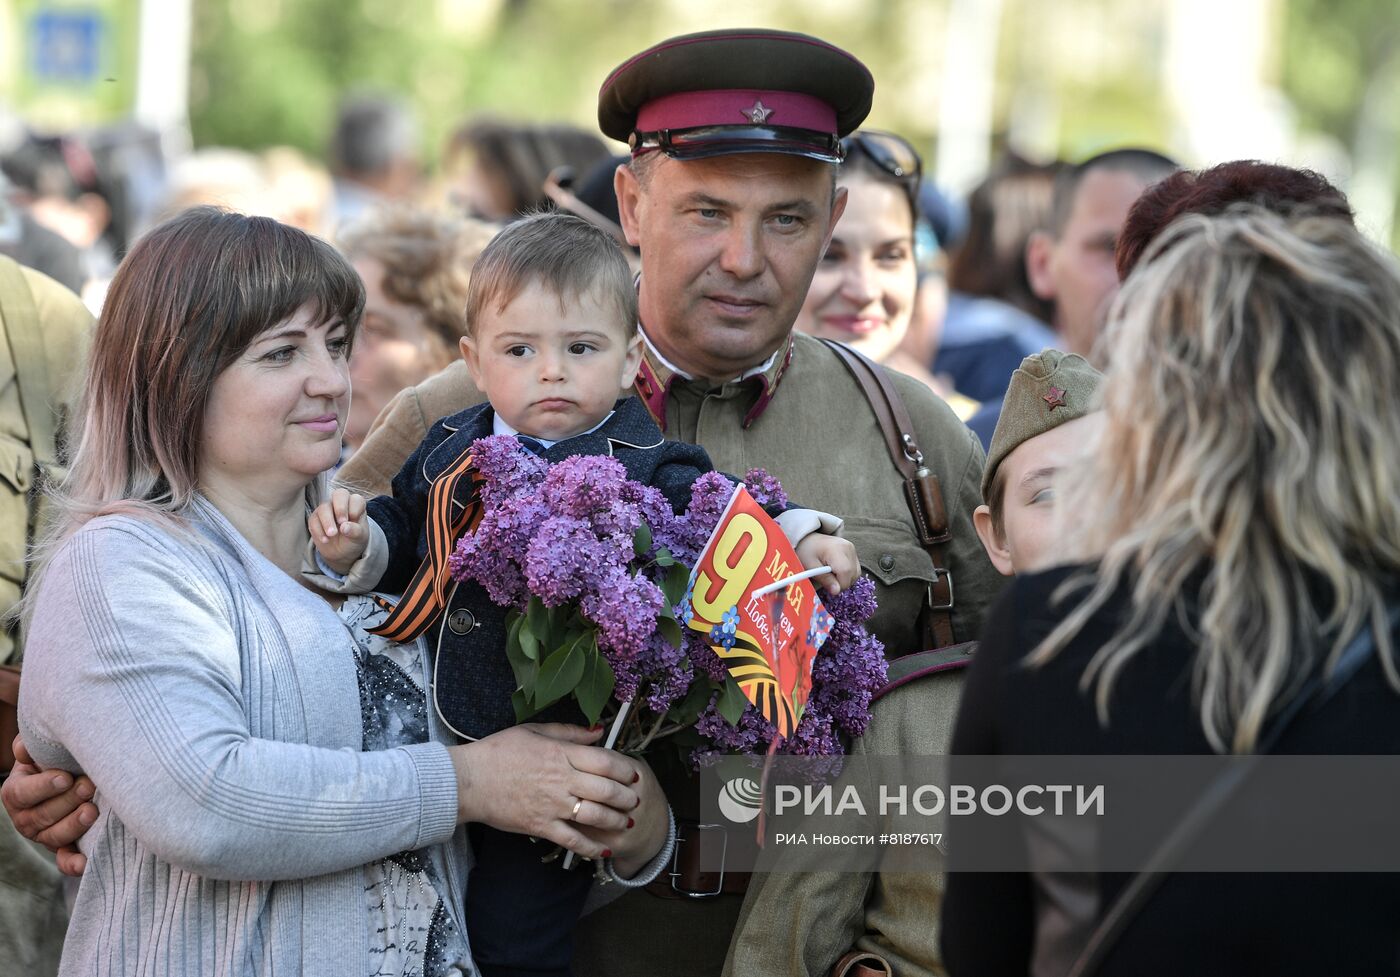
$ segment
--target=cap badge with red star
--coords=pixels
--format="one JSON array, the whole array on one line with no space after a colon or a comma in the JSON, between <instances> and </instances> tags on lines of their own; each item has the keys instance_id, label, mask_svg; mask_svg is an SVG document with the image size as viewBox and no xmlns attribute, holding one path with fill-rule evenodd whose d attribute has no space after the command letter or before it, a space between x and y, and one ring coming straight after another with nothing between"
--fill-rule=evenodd
<instances>
[{"instance_id":1,"label":"cap badge with red star","mask_svg":"<svg viewBox=\"0 0 1400 977\"><path fill-rule=\"evenodd\" d=\"M766 123L773 114L773 110L765 107L760 98L748 109L743 111L743 115L752 123L756 125L760 125Z\"/></svg>"}]
</instances>

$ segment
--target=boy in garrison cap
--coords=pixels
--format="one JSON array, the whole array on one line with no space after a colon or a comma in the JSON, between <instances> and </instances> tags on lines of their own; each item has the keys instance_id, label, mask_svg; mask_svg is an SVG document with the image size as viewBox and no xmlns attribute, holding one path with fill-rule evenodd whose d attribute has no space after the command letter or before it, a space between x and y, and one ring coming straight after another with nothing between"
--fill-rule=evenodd
<instances>
[{"instance_id":1,"label":"boy in garrison cap","mask_svg":"<svg viewBox=\"0 0 1400 977\"><path fill-rule=\"evenodd\" d=\"M994 566L1005 576L1041 569L1059 562L1050 538L1054 475L1082 452L1085 441L1094 434L1099 418L1092 413L1098 408L1097 392L1103 375L1079 355L1049 350L1026 357L1012 376L991 442L982 480L983 503L974 512L975 528Z\"/></svg>"},{"instance_id":2,"label":"boy in garrison cap","mask_svg":"<svg viewBox=\"0 0 1400 977\"><path fill-rule=\"evenodd\" d=\"M722 977L768 974L825 975L894 974L900 977L930 977L945 973L939 943L939 912L945 879L941 873L889 872L794 872L789 869L757 877L747 894ZM1057 471L1079 458L1099 419L1095 414L1101 374L1078 355L1047 350L1025 358L1012 376L992 442L982 484L985 503L973 513L977 531L994 565L1005 576L1057 563L1051 539L1051 484ZM874 695L870 727L851 749L852 756L947 755L970 649L959 646L900 657L890 662L888 684ZM873 832L899 829L896 824L875 819L866 826Z\"/></svg>"}]
</instances>

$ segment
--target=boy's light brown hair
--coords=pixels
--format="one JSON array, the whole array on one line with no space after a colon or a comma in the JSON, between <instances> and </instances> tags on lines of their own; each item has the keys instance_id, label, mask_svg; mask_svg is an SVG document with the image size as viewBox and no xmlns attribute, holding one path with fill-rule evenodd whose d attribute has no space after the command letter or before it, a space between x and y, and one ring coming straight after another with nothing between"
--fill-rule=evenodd
<instances>
[{"instance_id":1,"label":"boy's light brown hair","mask_svg":"<svg viewBox=\"0 0 1400 977\"><path fill-rule=\"evenodd\" d=\"M474 338L483 315L499 314L529 285L538 283L557 295L562 310L567 302L586 296L598 296L617 310L616 325L627 340L636 333L638 316L637 296L632 274L620 247L610 235L579 217L559 212L531 214L507 226L486 246L473 269L467 297L466 314L467 334Z\"/></svg>"}]
</instances>

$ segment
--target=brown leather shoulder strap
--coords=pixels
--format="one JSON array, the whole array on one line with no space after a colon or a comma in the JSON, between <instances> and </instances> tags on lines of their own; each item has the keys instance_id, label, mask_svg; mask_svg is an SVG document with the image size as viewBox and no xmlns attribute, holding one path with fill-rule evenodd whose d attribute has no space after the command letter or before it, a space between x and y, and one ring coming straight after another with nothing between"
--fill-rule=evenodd
<instances>
[{"instance_id":1,"label":"brown leather shoulder strap","mask_svg":"<svg viewBox=\"0 0 1400 977\"><path fill-rule=\"evenodd\" d=\"M828 339L822 340L838 357L861 388L877 417L893 462L906 478L915 477L921 455L914 435L912 421L902 399L882 369L859 352L841 343Z\"/></svg>"},{"instance_id":2,"label":"brown leather shoulder strap","mask_svg":"<svg viewBox=\"0 0 1400 977\"><path fill-rule=\"evenodd\" d=\"M857 350L825 338L823 343L836 355L861 388L875 415L895 467L903 475L906 500L922 545L933 562L935 577L930 586L923 615L923 631L926 648L941 648L955 643L951 614L954 603L952 577L947 566L947 545L952 538L939 481L926 467L906 405L884 370Z\"/></svg>"}]
</instances>

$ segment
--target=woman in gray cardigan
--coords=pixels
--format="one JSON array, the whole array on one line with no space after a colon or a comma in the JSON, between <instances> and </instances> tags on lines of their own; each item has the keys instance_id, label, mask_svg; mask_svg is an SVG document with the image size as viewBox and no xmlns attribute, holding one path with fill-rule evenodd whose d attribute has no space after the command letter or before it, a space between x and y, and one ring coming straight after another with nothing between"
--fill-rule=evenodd
<instances>
[{"instance_id":1,"label":"woman in gray cardigan","mask_svg":"<svg viewBox=\"0 0 1400 977\"><path fill-rule=\"evenodd\" d=\"M88 773L98 787L99 819L82 841L87 863L64 951L63 974L475 974L460 912L469 858L457 825L474 820L546 839L602 863L622 886L655 877L673 838L667 806L646 766L591 745L598 732L563 726L520 726L472 744L448 746L425 702L426 662L422 645L393 645L367 634L383 611L367 597L340 604L301 581L307 512L337 458L349 394L347 355L363 303L363 288L349 265L326 244L273 221L204 209L187 213L152 231L134 247L115 276L96 334L64 502L32 594L20 723L30 751L41 765Z\"/></svg>"}]
</instances>

